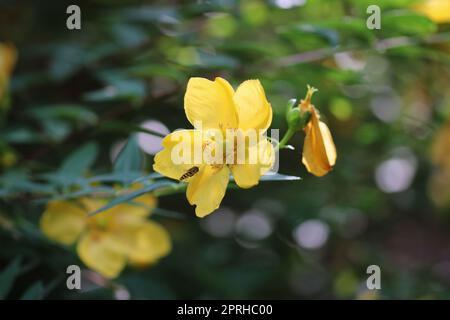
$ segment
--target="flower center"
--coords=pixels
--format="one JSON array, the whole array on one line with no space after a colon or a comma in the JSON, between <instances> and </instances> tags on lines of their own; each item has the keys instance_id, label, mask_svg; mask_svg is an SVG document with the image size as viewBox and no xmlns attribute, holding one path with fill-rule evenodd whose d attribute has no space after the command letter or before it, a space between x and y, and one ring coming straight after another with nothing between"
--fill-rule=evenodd
<instances>
[{"instance_id":1,"label":"flower center","mask_svg":"<svg viewBox=\"0 0 450 320\"><path fill-rule=\"evenodd\" d=\"M258 149L249 147L253 145L257 145L258 141L258 137L257 133L249 132L244 132L239 129L233 129L235 130L228 129L224 135L221 131L219 134L209 136L202 142L203 163L219 168L223 167L225 165L231 165L248 163L248 159L253 159L250 155L250 151L255 151Z\"/></svg>"},{"instance_id":2,"label":"flower center","mask_svg":"<svg viewBox=\"0 0 450 320\"><path fill-rule=\"evenodd\" d=\"M103 232L110 232L116 228L117 224L114 217L107 217L105 216L109 213L103 213L105 214L100 214L96 216L88 218L87 224L87 228L92 231Z\"/></svg>"}]
</instances>

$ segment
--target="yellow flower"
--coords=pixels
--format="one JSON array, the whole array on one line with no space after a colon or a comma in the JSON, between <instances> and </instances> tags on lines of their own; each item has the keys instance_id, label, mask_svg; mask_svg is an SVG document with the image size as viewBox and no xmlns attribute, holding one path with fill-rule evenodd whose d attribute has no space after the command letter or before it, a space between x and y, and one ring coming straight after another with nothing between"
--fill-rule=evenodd
<instances>
[{"instance_id":1,"label":"yellow flower","mask_svg":"<svg viewBox=\"0 0 450 320\"><path fill-rule=\"evenodd\" d=\"M437 207L446 208L450 207L450 170L442 168L442 169L437 170L432 174L428 183L428 195L432 201Z\"/></svg>"},{"instance_id":2,"label":"yellow flower","mask_svg":"<svg viewBox=\"0 0 450 320\"><path fill-rule=\"evenodd\" d=\"M3 96L9 83L9 79L13 70L17 57L17 52L14 46L10 44L0 43L0 100Z\"/></svg>"},{"instance_id":3,"label":"yellow flower","mask_svg":"<svg viewBox=\"0 0 450 320\"><path fill-rule=\"evenodd\" d=\"M108 278L116 278L125 267L127 263L138 266L151 264L169 253L171 249L171 243L167 231L157 223L145 219L156 205L156 199L151 193L136 198L131 204L121 204L93 216L88 216L88 213L93 212L106 204L105 200L89 198L82 198L77 201L52 201L48 203L47 207L40 220L40 228L47 237L65 245L71 245L76 242L78 255L85 265Z\"/></svg>"},{"instance_id":4,"label":"yellow flower","mask_svg":"<svg viewBox=\"0 0 450 320\"><path fill-rule=\"evenodd\" d=\"M357 294L356 299L359 300L379 300L380 298L380 294L376 291L367 289Z\"/></svg>"},{"instance_id":5,"label":"yellow flower","mask_svg":"<svg viewBox=\"0 0 450 320\"><path fill-rule=\"evenodd\" d=\"M419 4L414 7L417 11L427 16L432 20L437 23L443 23L450 22L450 0L426 0Z\"/></svg>"},{"instance_id":6,"label":"yellow flower","mask_svg":"<svg viewBox=\"0 0 450 320\"><path fill-rule=\"evenodd\" d=\"M155 156L154 170L170 178L180 180L188 183L186 195L190 205L196 205L195 213L199 217L204 217L218 208L225 194L231 172L237 185L242 188L249 188L258 184L261 175L271 168L273 161L273 147L264 135L272 120L272 109L270 104L267 100L262 86L258 80L249 80L242 83L235 91L225 79L217 78L213 81L202 78L191 78L188 83L184 101L184 105L186 116L195 129L176 131L164 138L162 142L164 149ZM194 151L194 157L191 161L181 162L174 161L173 156L181 145L186 152ZM239 138L246 137L250 132L257 133L256 143L238 143ZM245 150L245 161L236 161L238 149ZM198 158L195 154L199 148L203 153ZM249 160L258 152L256 161ZM227 148L232 145L237 146L233 151ZM214 135L207 134L208 131L214 131ZM229 137L230 132L236 136ZM225 136L224 140L217 138Z\"/></svg>"},{"instance_id":7,"label":"yellow flower","mask_svg":"<svg viewBox=\"0 0 450 320\"><path fill-rule=\"evenodd\" d=\"M431 153L431 159L434 165L450 171L450 120L438 131L436 135L432 144Z\"/></svg>"},{"instance_id":8,"label":"yellow flower","mask_svg":"<svg viewBox=\"0 0 450 320\"><path fill-rule=\"evenodd\" d=\"M434 204L440 207L450 207L450 190L449 186L450 172L450 120L438 131L431 146L431 161L436 166L436 170L431 176L428 187L429 195Z\"/></svg>"},{"instance_id":9,"label":"yellow flower","mask_svg":"<svg viewBox=\"0 0 450 320\"><path fill-rule=\"evenodd\" d=\"M302 114L310 114L310 119L304 130L306 135L304 143L302 161L309 172L317 176L323 176L331 170L335 164L337 155L336 154L336 149L329 129L325 123L321 121L319 114L315 107L311 103L311 98L316 89L311 87L308 87L307 97L301 101L299 107Z\"/></svg>"}]
</instances>

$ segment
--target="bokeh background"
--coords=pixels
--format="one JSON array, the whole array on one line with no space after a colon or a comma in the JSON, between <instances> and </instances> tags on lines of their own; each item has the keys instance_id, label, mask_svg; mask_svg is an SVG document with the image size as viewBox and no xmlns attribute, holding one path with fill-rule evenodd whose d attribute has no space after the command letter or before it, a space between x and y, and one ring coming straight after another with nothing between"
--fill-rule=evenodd
<instances>
[{"instance_id":1,"label":"bokeh background","mask_svg":"<svg viewBox=\"0 0 450 320\"><path fill-rule=\"evenodd\" d=\"M94 0L86 1L2 1L0 5L0 40L14 44L19 56L0 110L0 298L101 299L250 298L303 299L450 299L450 32L448 1L376 0L298 0L118 1ZM183 193L161 197L152 218L166 227L174 244L171 253L154 265L139 269L128 267L117 279L107 280L85 268L73 249L47 240L37 224L47 201L71 190L60 190L48 176L58 171L72 153L89 143L91 166L77 175L87 177L111 172L114 159L128 137L137 131L139 144L145 154L145 173L150 173L154 153L159 150L160 138L138 130L142 127L165 134L176 129L190 127L183 110L183 97L187 80L192 76L227 78L234 86L247 79L259 78L274 109L273 127L286 132L285 109L288 99L304 97L307 83L320 89L313 99L334 136L339 158L333 171L321 179L308 174L301 163L302 133L298 133L291 142L295 149L280 151L280 173L302 177L302 181L270 181L248 190L228 190L220 209L205 219L196 218ZM74 263L83 267L82 291L66 289L66 267ZM366 290L366 268L374 263L382 268L381 291ZM66 7L78 3L82 14L82 29L70 31L66 29ZM366 27L367 7L373 3L381 6L382 30L370 30Z\"/></svg>"}]
</instances>

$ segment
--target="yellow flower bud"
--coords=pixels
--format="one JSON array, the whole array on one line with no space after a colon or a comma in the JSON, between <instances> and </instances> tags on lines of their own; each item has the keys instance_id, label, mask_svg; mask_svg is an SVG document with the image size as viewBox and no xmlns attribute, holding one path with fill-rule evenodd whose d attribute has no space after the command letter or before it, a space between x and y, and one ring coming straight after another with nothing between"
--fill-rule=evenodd
<instances>
[{"instance_id":1,"label":"yellow flower bud","mask_svg":"<svg viewBox=\"0 0 450 320\"><path fill-rule=\"evenodd\" d=\"M310 119L304 128L305 133L306 135L304 143L302 161L309 172L317 176L323 176L331 171L336 161L336 149L329 129L325 123L320 120L320 116L314 105L311 104L311 100L312 96L317 89L308 86L308 91L305 99L300 102L299 109L303 114L310 113Z\"/></svg>"}]
</instances>

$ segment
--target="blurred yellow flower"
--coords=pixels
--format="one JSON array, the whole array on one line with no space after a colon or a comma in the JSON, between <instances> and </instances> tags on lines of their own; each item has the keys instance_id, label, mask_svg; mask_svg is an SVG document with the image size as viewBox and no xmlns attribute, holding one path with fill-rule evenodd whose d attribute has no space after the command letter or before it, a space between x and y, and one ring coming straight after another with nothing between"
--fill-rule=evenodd
<instances>
[{"instance_id":1,"label":"blurred yellow flower","mask_svg":"<svg viewBox=\"0 0 450 320\"><path fill-rule=\"evenodd\" d=\"M428 183L428 194L432 202L438 207L446 208L450 206L450 170L442 169L438 169L432 174Z\"/></svg>"},{"instance_id":2,"label":"blurred yellow flower","mask_svg":"<svg viewBox=\"0 0 450 320\"><path fill-rule=\"evenodd\" d=\"M269 170L273 162L273 147L264 135L272 120L272 108L266 98L264 90L259 80L249 80L242 83L235 91L226 80L218 77L213 81L202 78L191 78L188 83L184 101L184 105L186 116L195 129L176 131L165 137L162 143L164 149L155 156L154 170L168 177L183 181L188 183L186 196L190 204L196 206L195 212L198 217L204 217L218 208L225 194L231 172L238 186L242 188L248 188L257 185L262 174ZM245 162L235 161L236 155L236 148L231 152L213 137L206 137L202 129L217 131L221 136L226 136L226 144L236 145L236 137L228 140L228 132L234 132L238 135L243 132L256 132L258 143L252 145L245 142ZM200 159L195 158L189 163L175 163L172 154L183 143L187 150L195 149L198 140L201 150L213 149L211 154L219 153L224 157L219 159L210 159L201 155ZM255 162L249 161L250 155L257 150L259 157Z\"/></svg>"},{"instance_id":3,"label":"blurred yellow flower","mask_svg":"<svg viewBox=\"0 0 450 320\"><path fill-rule=\"evenodd\" d=\"M323 176L331 170L335 164L337 155L335 146L329 129L325 123L321 121L319 114L315 107L311 103L312 96L316 89L308 86L308 91L305 99L300 102L299 107L302 114L310 114L310 119L304 130L306 135L304 143L302 161L309 172L317 176Z\"/></svg>"},{"instance_id":4,"label":"blurred yellow flower","mask_svg":"<svg viewBox=\"0 0 450 320\"><path fill-rule=\"evenodd\" d=\"M3 147L3 149L0 145L0 169L7 168L8 168L14 165L17 161L17 155L14 151L14 150L8 147Z\"/></svg>"},{"instance_id":5,"label":"blurred yellow flower","mask_svg":"<svg viewBox=\"0 0 450 320\"><path fill-rule=\"evenodd\" d=\"M17 52L14 46L10 44L4 43L0 43L0 100L1 100L9 84L9 80L17 59Z\"/></svg>"},{"instance_id":6,"label":"blurred yellow flower","mask_svg":"<svg viewBox=\"0 0 450 320\"><path fill-rule=\"evenodd\" d=\"M443 23L450 22L450 0L426 0L414 6L417 11L427 16L432 20L437 23Z\"/></svg>"},{"instance_id":7,"label":"blurred yellow flower","mask_svg":"<svg viewBox=\"0 0 450 320\"><path fill-rule=\"evenodd\" d=\"M118 276L128 263L132 265L140 266L152 264L170 252L171 248L171 242L167 231L160 225L146 219L156 205L157 199L151 193L136 198L131 204L121 204L93 216L87 215L107 204L105 200L89 198L82 198L76 201L52 201L48 203L40 221L40 228L47 237L65 245L71 245L77 243L77 252L81 260L90 268L108 278L114 278Z\"/></svg>"},{"instance_id":8,"label":"blurred yellow flower","mask_svg":"<svg viewBox=\"0 0 450 320\"><path fill-rule=\"evenodd\" d=\"M431 177L428 186L428 192L430 197L434 204L440 207L446 207L450 206L450 132L450 120L436 133L431 148L431 162L437 167Z\"/></svg>"},{"instance_id":9,"label":"blurred yellow flower","mask_svg":"<svg viewBox=\"0 0 450 320\"><path fill-rule=\"evenodd\" d=\"M431 159L433 164L443 169L446 169L450 171L450 121L444 125L437 133L432 144L431 153Z\"/></svg>"},{"instance_id":10,"label":"blurred yellow flower","mask_svg":"<svg viewBox=\"0 0 450 320\"><path fill-rule=\"evenodd\" d=\"M375 290L371 290L367 289L357 294L356 299L359 300L379 300L380 298L380 294Z\"/></svg>"}]
</instances>

